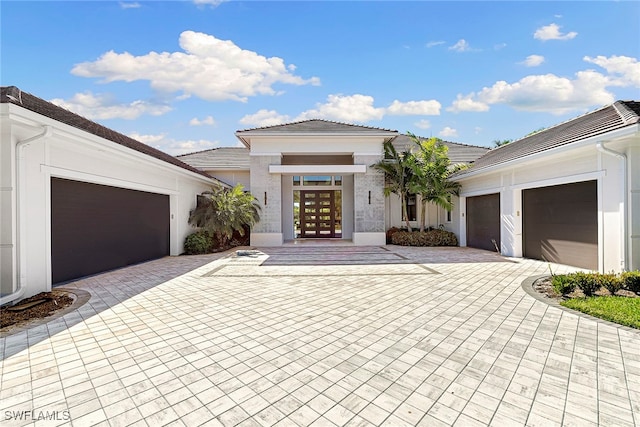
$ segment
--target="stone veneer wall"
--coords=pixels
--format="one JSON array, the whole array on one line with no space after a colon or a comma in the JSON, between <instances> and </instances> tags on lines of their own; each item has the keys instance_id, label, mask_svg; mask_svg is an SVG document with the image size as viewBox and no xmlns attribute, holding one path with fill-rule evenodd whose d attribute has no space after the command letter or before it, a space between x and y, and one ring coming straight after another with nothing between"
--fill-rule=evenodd
<instances>
[{"instance_id":1,"label":"stone veneer wall","mask_svg":"<svg viewBox=\"0 0 640 427\"><path fill-rule=\"evenodd\" d=\"M281 164L281 157L277 155L254 156L250 158L251 177L250 175L251 188L251 192L257 199L262 209L260 213L260 221L253 227L252 232L257 233L282 233L282 202L281 179L280 174L269 174L269 165ZM267 203L265 207L265 191L267 195Z\"/></svg>"},{"instance_id":2,"label":"stone veneer wall","mask_svg":"<svg viewBox=\"0 0 640 427\"><path fill-rule=\"evenodd\" d=\"M354 226L354 231L358 233L385 232L385 221L384 174L370 166L381 160L382 156L372 155L354 155L354 164L363 164L367 165L367 172L364 174L354 174L354 193L355 197L354 210L355 223ZM369 204L369 192L371 192L371 200Z\"/></svg>"}]
</instances>

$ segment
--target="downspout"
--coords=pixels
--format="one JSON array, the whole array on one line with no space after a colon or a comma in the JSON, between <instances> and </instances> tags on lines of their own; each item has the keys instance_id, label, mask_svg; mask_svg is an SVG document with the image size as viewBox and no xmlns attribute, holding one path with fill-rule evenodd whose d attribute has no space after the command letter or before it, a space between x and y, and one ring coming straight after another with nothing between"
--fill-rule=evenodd
<instances>
[{"instance_id":1,"label":"downspout","mask_svg":"<svg viewBox=\"0 0 640 427\"><path fill-rule=\"evenodd\" d=\"M617 157L623 161L623 214L621 243L622 259L622 271L626 271L628 266L627 258L628 256L628 240L627 236L628 218L628 211L627 170L627 156L623 153L615 151L607 147L605 147L604 142L597 142L596 147L598 151Z\"/></svg>"},{"instance_id":2,"label":"downspout","mask_svg":"<svg viewBox=\"0 0 640 427\"><path fill-rule=\"evenodd\" d=\"M16 205L16 238L15 242L16 254L16 275L15 275L17 286L14 292L10 294L0 298L0 306L13 302L19 299L24 295L25 291L23 284L23 273L21 267L23 249L24 245L21 241L22 234L21 231L22 226L21 221L21 185L20 183L21 165L23 158L22 149L28 145L40 139L51 136L52 132L52 127L48 125L44 125L41 133L18 142L15 147L15 183Z\"/></svg>"}]
</instances>

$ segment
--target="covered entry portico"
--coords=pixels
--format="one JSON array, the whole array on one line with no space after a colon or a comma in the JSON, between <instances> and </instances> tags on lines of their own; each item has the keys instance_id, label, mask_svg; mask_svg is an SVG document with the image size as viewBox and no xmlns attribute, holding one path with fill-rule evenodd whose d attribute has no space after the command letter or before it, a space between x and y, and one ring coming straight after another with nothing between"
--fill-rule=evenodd
<instances>
[{"instance_id":1,"label":"covered entry portico","mask_svg":"<svg viewBox=\"0 0 640 427\"><path fill-rule=\"evenodd\" d=\"M385 241L385 221L384 174L371 167L383 157L382 145L384 141L392 139L399 135L396 131L317 120L301 122L235 132L237 136L250 151L251 191L262 207L260 222L254 226L251 235L252 246L280 246L285 242L299 238L352 240L354 245L383 245Z\"/></svg>"}]
</instances>

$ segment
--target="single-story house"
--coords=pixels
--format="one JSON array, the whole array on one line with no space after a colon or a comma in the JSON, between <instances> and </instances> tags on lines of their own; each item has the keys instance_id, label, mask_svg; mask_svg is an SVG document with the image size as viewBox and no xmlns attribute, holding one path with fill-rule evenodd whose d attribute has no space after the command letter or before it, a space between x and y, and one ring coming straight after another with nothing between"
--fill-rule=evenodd
<instances>
[{"instance_id":1,"label":"single-story house","mask_svg":"<svg viewBox=\"0 0 640 427\"><path fill-rule=\"evenodd\" d=\"M226 185L202 171L184 163L174 157L20 90L16 87L1 87L0 92L0 280L0 305L49 290L53 284L147 260L182 253L184 239L192 230L187 222L190 210L195 207L197 195L215 185Z\"/></svg>"},{"instance_id":2,"label":"single-story house","mask_svg":"<svg viewBox=\"0 0 640 427\"><path fill-rule=\"evenodd\" d=\"M13 87L3 87L0 92L1 143L0 148L0 271L2 304L46 290L56 283L145 260L181 253L184 239L191 231L186 219L196 203L196 196L216 184L231 186L240 183L257 198L262 210L260 222L252 229L251 240L253 246L278 246L297 239L344 239L356 245L385 245L385 231L392 226L401 226L400 201L395 195L384 197L384 175L371 166L383 157L382 143L389 140L401 151L411 140L394 130L319 120L311 120L235 132L243 147L226 147L174 157ZM455 177L463 186L452 213L433 206L427 210L426 225L445 228L457 234L461 245L498 251L507 256L536 258L602 271L640 269L640 102L618 102L495 149L446 142L452 162L473 164ZM418 224L419 210L411 209L411 220ZM410 199L412 206L420 200Z\"/></svg>"},{"instance_id":3,"label":"single-story house","mask_svg":"<svg viewBox=\"0 0 640 427\"><path fill-rule=\"evenodd\" d=\"M604 272L640 269L640 102L620 101L495 149L446 142L452 163L471 163L470 168L455 176L462 185L462 191L451 213L431 205L427 212L426 225L445 228L457 234L462 246L498 251L507 256L535 258ZM397 131L319 120L306 121L239 131L235 134L245 148L223 148L179 156L183 161L231 184L243 183L262 204L263 218L252 231L252 244L259 246L278 246L295 239L316 238L349 239L356 245L383 245L387 228L402 225L400 201L395 195L385 198L383 194L384 176L371 166L382 158L382 143L389 140L401 151L411 140ZM417 225L416 199L409 199L411 220Z\"/></svg>"}]
</instances>

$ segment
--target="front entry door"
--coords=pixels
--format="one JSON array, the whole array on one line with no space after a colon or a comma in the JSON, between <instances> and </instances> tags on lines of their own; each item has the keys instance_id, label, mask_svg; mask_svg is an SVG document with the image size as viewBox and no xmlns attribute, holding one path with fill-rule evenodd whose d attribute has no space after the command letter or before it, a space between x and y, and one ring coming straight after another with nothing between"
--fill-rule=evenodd
<instances>
[{"instance_id":1,"label":"front entry door","mask_svg":"<svg viewBox=\"0 0 640 427\"><path fill-rule=\"evenodd\" d=\"M336 237L335 204L334 190L310 190L306 191L300 191L300 237L305 238L329 238Z\"/></svg>"}]
</instances>

